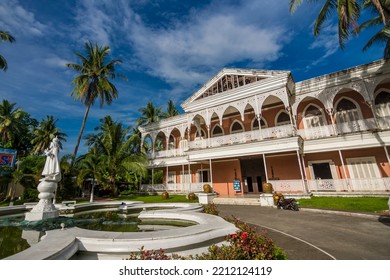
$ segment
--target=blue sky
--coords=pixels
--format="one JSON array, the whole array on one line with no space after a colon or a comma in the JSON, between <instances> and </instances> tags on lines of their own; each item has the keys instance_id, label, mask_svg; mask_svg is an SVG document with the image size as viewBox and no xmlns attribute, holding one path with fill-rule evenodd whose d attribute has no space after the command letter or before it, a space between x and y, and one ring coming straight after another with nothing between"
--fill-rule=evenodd
<instances>
[{"instance_id":1,"label":"blue sky","mask_svg":"<svg viewBox=\"0 0 390 280\"><path fill-rule=\"evenodd\" d=\"M83 52L86 40L111 47L111 59L120 59L124 62L117 68L117 72L126 76L127 80L113 80L119 91L119 98L109 106L100 107L98 103L91 109L84 134L91 133L105 115L111 115L113 119L132 127L139 114L138 110L150 101L164 108L170 98L178 106L204 83L223 68L228 67L292 71L295 81L299 81L373 61L382 58L382 46L375 46L363 53L362 48L372 34L372 30L363 33L358 37L351 38L344 51L339 49L336 24L331 21L326 24L320 36L314 39L312 28L319 6L305 3L291 16L288 11L288 0L240 0L230 1L212 0L182 1L164 0L160 1L144 0L78 0L59 1L45 0L9 0L0 2L0 30L9 31L17 40L12 44L0 42L0 53L7 59L9 70L0 73L0 100L8 99L40 121L45 115L54 115L62 131L69 134L62 153L72 153L85 109L84 105L70 96L73 87L71 82L76 73L66 67L66 62L79 63L73 52ZM79 155L87 149L82 145L79 150Z\"/></svg>"}]
</instances>

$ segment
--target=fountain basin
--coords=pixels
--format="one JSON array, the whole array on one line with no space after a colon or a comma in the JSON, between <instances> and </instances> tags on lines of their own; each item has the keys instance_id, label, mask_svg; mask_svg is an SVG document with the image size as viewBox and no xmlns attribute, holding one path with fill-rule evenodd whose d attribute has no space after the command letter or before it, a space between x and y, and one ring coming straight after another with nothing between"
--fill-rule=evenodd
<instances>
[{"instance_id":1,"label":"fountain basin","mask_svg":"<svg viewBox=\"0 0 390 280\"><path fill-rule=\"evenodd\" d=\"M126 202L129 208L144 208L137 218L142 220L155 219L161 219L178 220L195 222L196 225L180 228L168 229L163 231L147 232L114 232L87 230L76 227L47 231L45 235L40 242L21 252L5 259L10 260L27 260L32 259L36 260L53 259L61 260L68 259L123 259L129 256L130 252L138 252L142 245L145 250L158 250L162 247L166 253L177 253L183 255L194 254L205 252L210 245L224 242L226 235L235 233L236 229L234 225L217 216L201 213L202 208L199 204L185 203L166 203L142 204L135 202ZM75 211L96 209L100 203L73 205ZM121 202L107 202L100 205L99 209L119 206ZM156 208L175 208L166 210L146 210Z\"/></svg>"}]
</instances>

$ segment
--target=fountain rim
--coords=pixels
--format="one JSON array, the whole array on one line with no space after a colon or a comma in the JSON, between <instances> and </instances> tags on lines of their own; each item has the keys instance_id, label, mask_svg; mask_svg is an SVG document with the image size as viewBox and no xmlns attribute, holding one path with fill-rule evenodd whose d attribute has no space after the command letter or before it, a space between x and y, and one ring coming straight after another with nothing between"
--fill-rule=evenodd
<instances>
[{"instance_id":1,"label":"fountain rim","mask_svg":"<svg viewBox=\"0 0 390 280\"><path fill-rule=\"evenodd\" d=\"M72 228L53 230L47 231L45 236L40 242L21 252L4 259L7 260L33 260L56 259L63 260L71 258L74 254L80 251L99 253L117 253L128 254L139 251L140 247L143 246L145 250L158 250L162 248L168 252L172 252L179 251L184 248L194 247L198 244L213 240L220 242L224 239L226 235L235 233L237 229L234 225L226 221L220 217L199 212L203 209L202 205L195 203L145 203L134 201L119 201L117 202L99 202L89 203L71 206L75 210L86 211L100 205L106 207L117 207L123 202L131 209L136 209L143 208L139 216L140 219L176 219L196 222L196 225L183 228L178 228L155 232L113 232L89 230L76 227ZM173 209L157 210L146 210L154 207L174 207Z\"/></svg>"}]
</instances>

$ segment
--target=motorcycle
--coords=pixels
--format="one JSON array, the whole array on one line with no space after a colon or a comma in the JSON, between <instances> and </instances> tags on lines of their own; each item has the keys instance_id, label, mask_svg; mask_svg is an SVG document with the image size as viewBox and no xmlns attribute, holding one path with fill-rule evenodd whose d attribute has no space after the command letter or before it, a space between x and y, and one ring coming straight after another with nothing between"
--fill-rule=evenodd
<instances>
[{"instance_id":1,"label":"motorcycle","mask_svg":"<svg viewBox=\"0 0 390 280\"><path fill-rule=\"evenodd\" d=\"M293 198L287 199L286 200L282 194L278 199L276 205L278 209L291 210L295 211L299 211L299 204L296 200L296 199Z\"/></svg>"}]
</instances>

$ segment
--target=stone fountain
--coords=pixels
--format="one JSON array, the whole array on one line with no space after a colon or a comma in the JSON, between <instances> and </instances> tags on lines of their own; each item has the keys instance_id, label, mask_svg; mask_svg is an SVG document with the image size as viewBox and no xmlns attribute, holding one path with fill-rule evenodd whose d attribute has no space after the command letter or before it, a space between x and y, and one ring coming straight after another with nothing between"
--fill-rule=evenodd
<instances>
[{"instance_id":1,"label":"stone fountain","mask_svg":"<svg viewBox=\"0 0 390 280\"><path fill-rule=\"evenodd\" d=\"M32 210L28 213L26 213L25 220L30 221L36 221L51 218L55 218L59 216L59 210L55 206L53 202L58 185L58 183L61 179L61 174L58 155L59 151L59 142L56 136L52 141L49 148L45 150L46 160L42 175L45 176L41 179L39 184L37 188L39 192L38 198L40 199L37 205L34 206Z\"/></svg>"}]
</instances>

